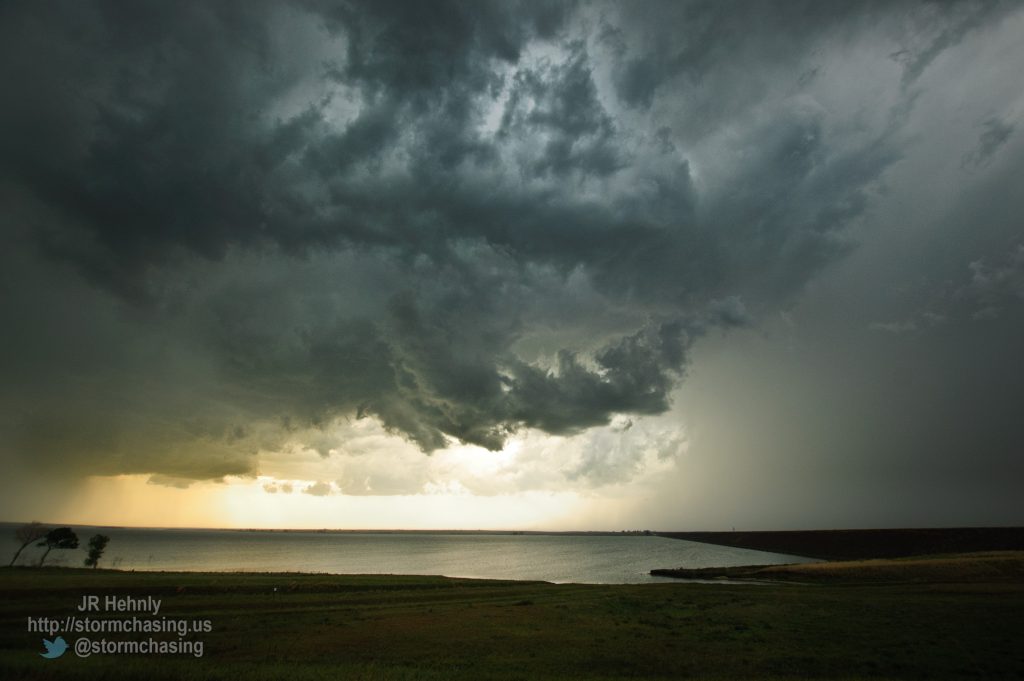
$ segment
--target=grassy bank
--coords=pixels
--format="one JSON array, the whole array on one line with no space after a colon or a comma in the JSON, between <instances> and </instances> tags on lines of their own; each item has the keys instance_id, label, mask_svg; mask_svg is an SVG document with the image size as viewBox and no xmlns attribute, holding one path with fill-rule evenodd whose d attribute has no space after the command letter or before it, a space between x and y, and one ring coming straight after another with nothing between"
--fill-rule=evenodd
<instances>
[{"instance_id":1,"label":"grassy bank","mask_svg":"<svg viewBox=\"0 0 1024 681\"><path fill-rule=\"evenodd\" d=\"M989 551L1024 551L1024 527L1005 527L987 528L967 527L963 528L923 528L788 531L678 532L658 532L659 536L698 542L829 560L852 560Z\"/></svg>"},{"instance_id":2,"label":"grassy bank","mask_svg":"<svg viewBox=\"0 0 1024 681\"><path fill-rule=\"evenodd\" d=\"M696 568L656 569L651 571L651 575L691 579L765 580L820 584L831 583L943 583L947 584L1024 582L1024 551L1007 551L886 559L774 565Z\"/></svg>"},{"instance_id":3,"label":"grassy bank","mask_svg":"<svg viewBox=\"0 0 1024 681\"><path fill-rule=\"evenodd\" d=\"M597 586L416 577L269 574L136 573L55 569L0 569L0 677L6 679L279 679L582 679L647 678L759 679L1021 678L1024 668L1019 642L1024 630L1024 588L1020 583L914 584L897 586L676 584ZM204 657L124 655L77 658L72 650L54 661L40 658L42 635L27 632L27 617L72 615L84 594L161 598L161 617L211 619L213 631L195 636L204 640ZM176 638L170 634L116 634L108 638ZM73 646L76 634L64 635Z\"/></svg>"}]
</instances>

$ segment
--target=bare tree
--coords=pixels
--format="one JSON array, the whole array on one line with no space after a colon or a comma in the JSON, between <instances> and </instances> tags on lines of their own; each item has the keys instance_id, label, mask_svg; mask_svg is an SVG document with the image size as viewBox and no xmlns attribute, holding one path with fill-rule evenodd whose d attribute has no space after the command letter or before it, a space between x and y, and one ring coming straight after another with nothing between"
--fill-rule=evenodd
<instances>
[{"instance_id":1,"label":"bare tree","mask_svg":"<svg viewBox=\"0 0 1024 681\"><path fill-rule=\"evenodd\" d=\"M16 541L20 544L8 566L13 566L24 548L30 544L46 536L50 529L37 522L32 522L15 529L15 535Z\"/></svg>"}]
</instances>

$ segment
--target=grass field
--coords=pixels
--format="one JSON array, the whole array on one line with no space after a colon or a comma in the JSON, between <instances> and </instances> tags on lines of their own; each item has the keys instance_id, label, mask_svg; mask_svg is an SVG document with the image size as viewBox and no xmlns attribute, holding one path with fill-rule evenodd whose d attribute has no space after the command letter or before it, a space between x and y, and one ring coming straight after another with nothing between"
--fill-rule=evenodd
<instances>
[{"instance_id":1,"label":"grass field","mask_svg":"<svg viewBox=\"0 0 1024 681\"><path fill-rule=\"evenodd\" d=\"M883 585L707 584L680 583L608 586L486 581L410 576L345 576L292 574L140 573L61 568L0 570L0 678L11 679L538 679L687 678L714 679L823 679L1024 678L1024 585L1018 582ZM204 656L100 655L81 660L71 650L54 661L40 658L42 634L27 632L27 617L68 617L85 594L161 598L160 617L212 620L212 632L190 637L204 640ZM107 634L109 638L177 638L171 634ZM73 646L78 634L64 635Z\"/></svg>"}]
</instances>

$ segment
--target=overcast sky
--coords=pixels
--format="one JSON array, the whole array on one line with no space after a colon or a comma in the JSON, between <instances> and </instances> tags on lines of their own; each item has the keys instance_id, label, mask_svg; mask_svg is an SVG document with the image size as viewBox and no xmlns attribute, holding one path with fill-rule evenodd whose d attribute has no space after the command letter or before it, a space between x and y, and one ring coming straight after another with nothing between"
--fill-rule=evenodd
<instances>
[{"instance_id":1,"label":"overcast sky","mask_svg":"<svg viewBox=\"0 0 1024 681\"><path fill-rule=\"evenodd\" d=\"M25 2L0 5L0 319L0 443L2 520L256 526L746 529L1024 523L1024 272L1023 9L1018 3L618 2Z\"/></svg>"}]
</instances>

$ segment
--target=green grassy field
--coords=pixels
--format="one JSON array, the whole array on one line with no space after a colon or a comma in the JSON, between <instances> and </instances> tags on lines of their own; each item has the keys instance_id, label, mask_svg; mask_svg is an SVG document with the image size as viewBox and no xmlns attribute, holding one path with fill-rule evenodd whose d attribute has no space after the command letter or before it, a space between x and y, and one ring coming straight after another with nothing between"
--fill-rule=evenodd
<instances>
[{"instance_id":1,"label":"green grassy field","mask_svg":"<svg viewBox=\"0 0 1024 681\"><path fill-rule=\"evenodd\" d=\"M17 679L533 679L692 678L709 679L849 679L1024 678L1024 584L1017 582L882 585L714 584L675 583L607 586L464 580L430 577L271 574L138 573L60 568L32 569L0 569L0 679ZM213 632L190 636L204 641L204 655L102 655L81 659L71 650L58 660L41 659L43 634L27 632L27 617L72 615L83 594L162 598L160 617L211 619ZM106 634L108 638L177 638L171 634ZM63 634L72 646L79 634Z\"/></svg>"}]
</instances>

